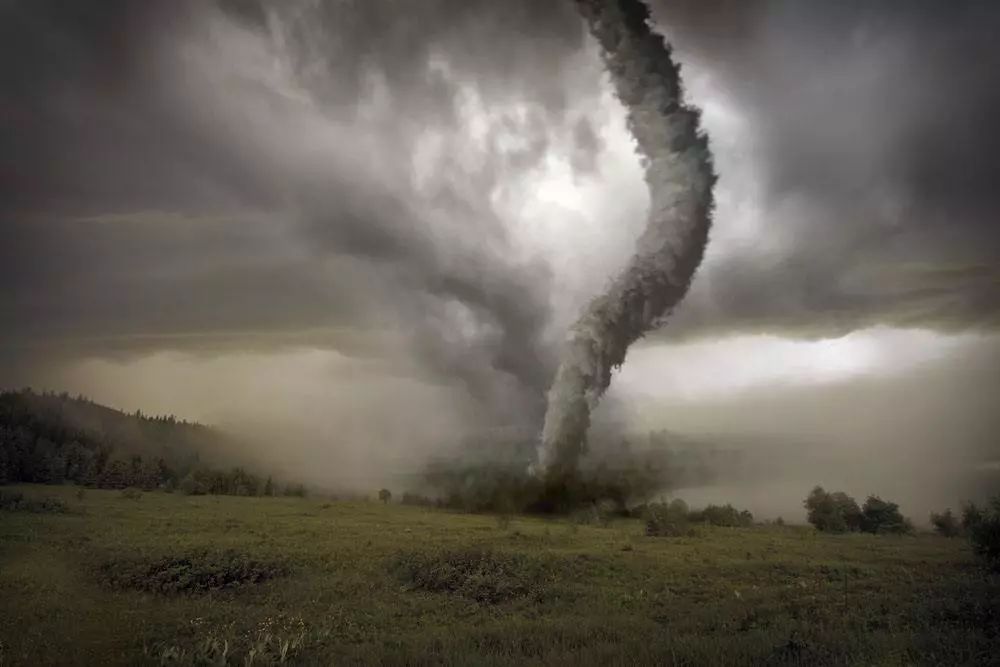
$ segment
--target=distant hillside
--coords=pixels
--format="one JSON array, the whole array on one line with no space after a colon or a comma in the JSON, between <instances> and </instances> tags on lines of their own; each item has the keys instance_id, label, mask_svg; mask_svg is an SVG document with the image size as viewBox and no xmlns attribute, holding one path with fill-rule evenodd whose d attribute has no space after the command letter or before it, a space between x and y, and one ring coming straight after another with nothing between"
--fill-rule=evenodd
<instances>
[{"instance_id":1,"label":"distant hillside","mask_svg":"<svg viewBox=\"0 0 1000 667\"><path fill-rule=\"evenodd\" d=\"M169 416L147 416L138 411L130 414L101 405L82 397L73 398L67 394L21 390L0 393L0 482L62 483L66 481L107 488L175 486L187 482L191 492L257 494L264 485L258 478L238 468L226 473L211 470L211 466L229 466L241 462L239 442L210 427Z\"/></svg>"}]
</instances>

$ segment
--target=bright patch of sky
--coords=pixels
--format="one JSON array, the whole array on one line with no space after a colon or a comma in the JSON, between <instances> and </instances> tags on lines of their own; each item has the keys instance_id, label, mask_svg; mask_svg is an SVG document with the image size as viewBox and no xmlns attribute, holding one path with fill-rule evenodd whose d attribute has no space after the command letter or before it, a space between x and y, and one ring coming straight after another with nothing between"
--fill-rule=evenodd
<instances>
[{"instance_id":1,"label":"bright patch of sky","mask_svg":"<svg viewBox=\"0 0 1000 667\"><path fill-rule=\"evenodd\" d=\"M761 335L743 336L674 345L647 345L634 348L613 384L618 395L639 398L668 398L689 400L736 393L759 386L805 386L837 382L861 376L895 374L953 353L977 337L971 334L945 335L923 330L900 330L880 327L855 332L839 338L804 341Z\"/></svg>"}]
</instances>

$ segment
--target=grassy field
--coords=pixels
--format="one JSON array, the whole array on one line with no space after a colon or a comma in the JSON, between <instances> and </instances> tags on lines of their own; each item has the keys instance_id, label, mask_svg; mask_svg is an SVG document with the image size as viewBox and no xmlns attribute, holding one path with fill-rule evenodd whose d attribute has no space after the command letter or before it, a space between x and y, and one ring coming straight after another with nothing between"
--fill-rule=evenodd
<instances>
[{"instance_id":1,"label":"grassy field","mask_svg":"<svg viewBox=\"0 0 1000 667\"><path fill-rule=\"evenodd\" d=\"M622 519L607 525L581 525L565 519L501 518L395 505L288 498L193 497L152 492L131 499L116 491L85 490L79 498L76 487L18 487L27 497L60 497L70 512L0 511L0 664L264 664L285 660L295 664L545 664L1000 664L1000 577L986 573L974 561L966 542L930 536L822 535L803 527L704 528L697 537L647 538L639 521Z\"/></svg>"}]
</instances>

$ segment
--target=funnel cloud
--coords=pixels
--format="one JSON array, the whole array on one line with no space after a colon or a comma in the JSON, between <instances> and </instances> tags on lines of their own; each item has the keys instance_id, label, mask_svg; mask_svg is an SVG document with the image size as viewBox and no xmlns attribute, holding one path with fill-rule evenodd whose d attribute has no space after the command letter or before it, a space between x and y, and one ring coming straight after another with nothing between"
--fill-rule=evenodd
<instances>
[{"instance_id":1,"label":"funnel cloud","mask_svg":"<svg viewBox=\"0 0 1000 667\"><path fill-rule=\"evenodd\" d=\"M639 0L611 2L581 0L578 5L599 43L618 96L628 111L628 125L636 140L651 198L647 226L637 242L637 250L626 269L614 279L606 292L594 299L571 329L549 397L539 457L540 469L552 480L574 475L590 423L590 412L610 384L612 370L623 365L629 346L657 325L684 296L703 255L711 223L713 171L707 136L699 130L699 112L683 103L679 68L672 60L668 44L650 29L648 8Z\"/></svg>"}]
</instances>

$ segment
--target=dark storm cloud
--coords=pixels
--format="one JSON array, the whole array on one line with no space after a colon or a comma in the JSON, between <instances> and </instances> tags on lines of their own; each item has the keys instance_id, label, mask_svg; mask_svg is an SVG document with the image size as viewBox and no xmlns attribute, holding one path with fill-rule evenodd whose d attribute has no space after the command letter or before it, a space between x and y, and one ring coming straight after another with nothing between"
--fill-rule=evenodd
<instances>
[{"instance_id":1,"label":"dark storm cloud","mask_svg":"<svg viewBox=\"0 0 1000 667\"><path fill-rule=\"evenodd\" d=\"M747 120L744 146L754 153L754 175L763 185L763 236L776 235L786 240L779 251L764 251L749 245L709 268L682 309L678 328L786 330L820 335L878 323L956 329L1000 325L1000 282L995 267L1000 259L1000 190L996 186L1000 133L1000 10L990 2L869 3L777 0L772 2L658 2L656 15L681 52L711 77L714 85ZM725 158L718 167L726 181Z\"/></svg>"},{"instance_id":2,"label":"dark storm cloud","mask_svg":"<svg viewBox=\"0 0 1000 667\"><path fill-rule=\"evenodd\" d=\"M583 29L566 3L431 1L405 7L396 2L277 3L223 2L76 3L54 1L5 4L2 15L4 96L0 193L0 269L4 356L24 364L30 354L107 354L165 348L216 349L220 344L241 348L309 342L343 347L343 328L395 330L440 373L459 380L490 404L538 404L551 370L550 346L542 334L550 318L547 268L511 253L511 240L491 204L491 191L515 173L535 167L549 150L553 132L563 132L578 144L574 161L588 169L599 142L586 121L566 117L582 81L573 70L583 42ZM467 88L475 90L483 105L525 99L526 113L491 119L475 170L460 162L465 145L447 146L420 193L412 182L410 160L422 132L455 130ZM529 138L523 145L505 146L503 133ZM351 125L364 122L368 140L352 137ZM592 72L583 93L597 95L597 72ZM441 218L436 235L428 217Z\"/></svg>"},{"instance_id":3,"label":"dark storm cloud","mask_svg":"<svg viewBox=\"0 0 1000 667\"><path fill-rule=\"evenodd\" d=\"M523 258L490 197L494 190L542 161L556 144L572 146L567 156L578 174L600 172L604 138L587 112L602 93L599 66L572 3L552 1L368 0L317 3L234 0L212 3L42 0L0 3L0 353L0 370L46 358L145 352L171 347L195 351L309 344L374 355L390 346L375 330L431 364L438 379L463 381L486 402L520 410L516 395L541 395L551 375L552 276L546 264ZM754 173L763 183L763 234L784 238L778 250L743 249L709 257L671 331L697 333L751 329L827 333L878 322L959 329L997 324L997 189L992 187L1000 111L997 10L989 3L790 2L654 2L665 34L677 42L679 59L711 77L747 122ZM466 112L468 89L493 116L476 147L453 132ZM418 187L411 164L424 136L442 135L431 172ZM725 188L728 168L724 151L716 162Z\"/></svg>"}]
</instances>

